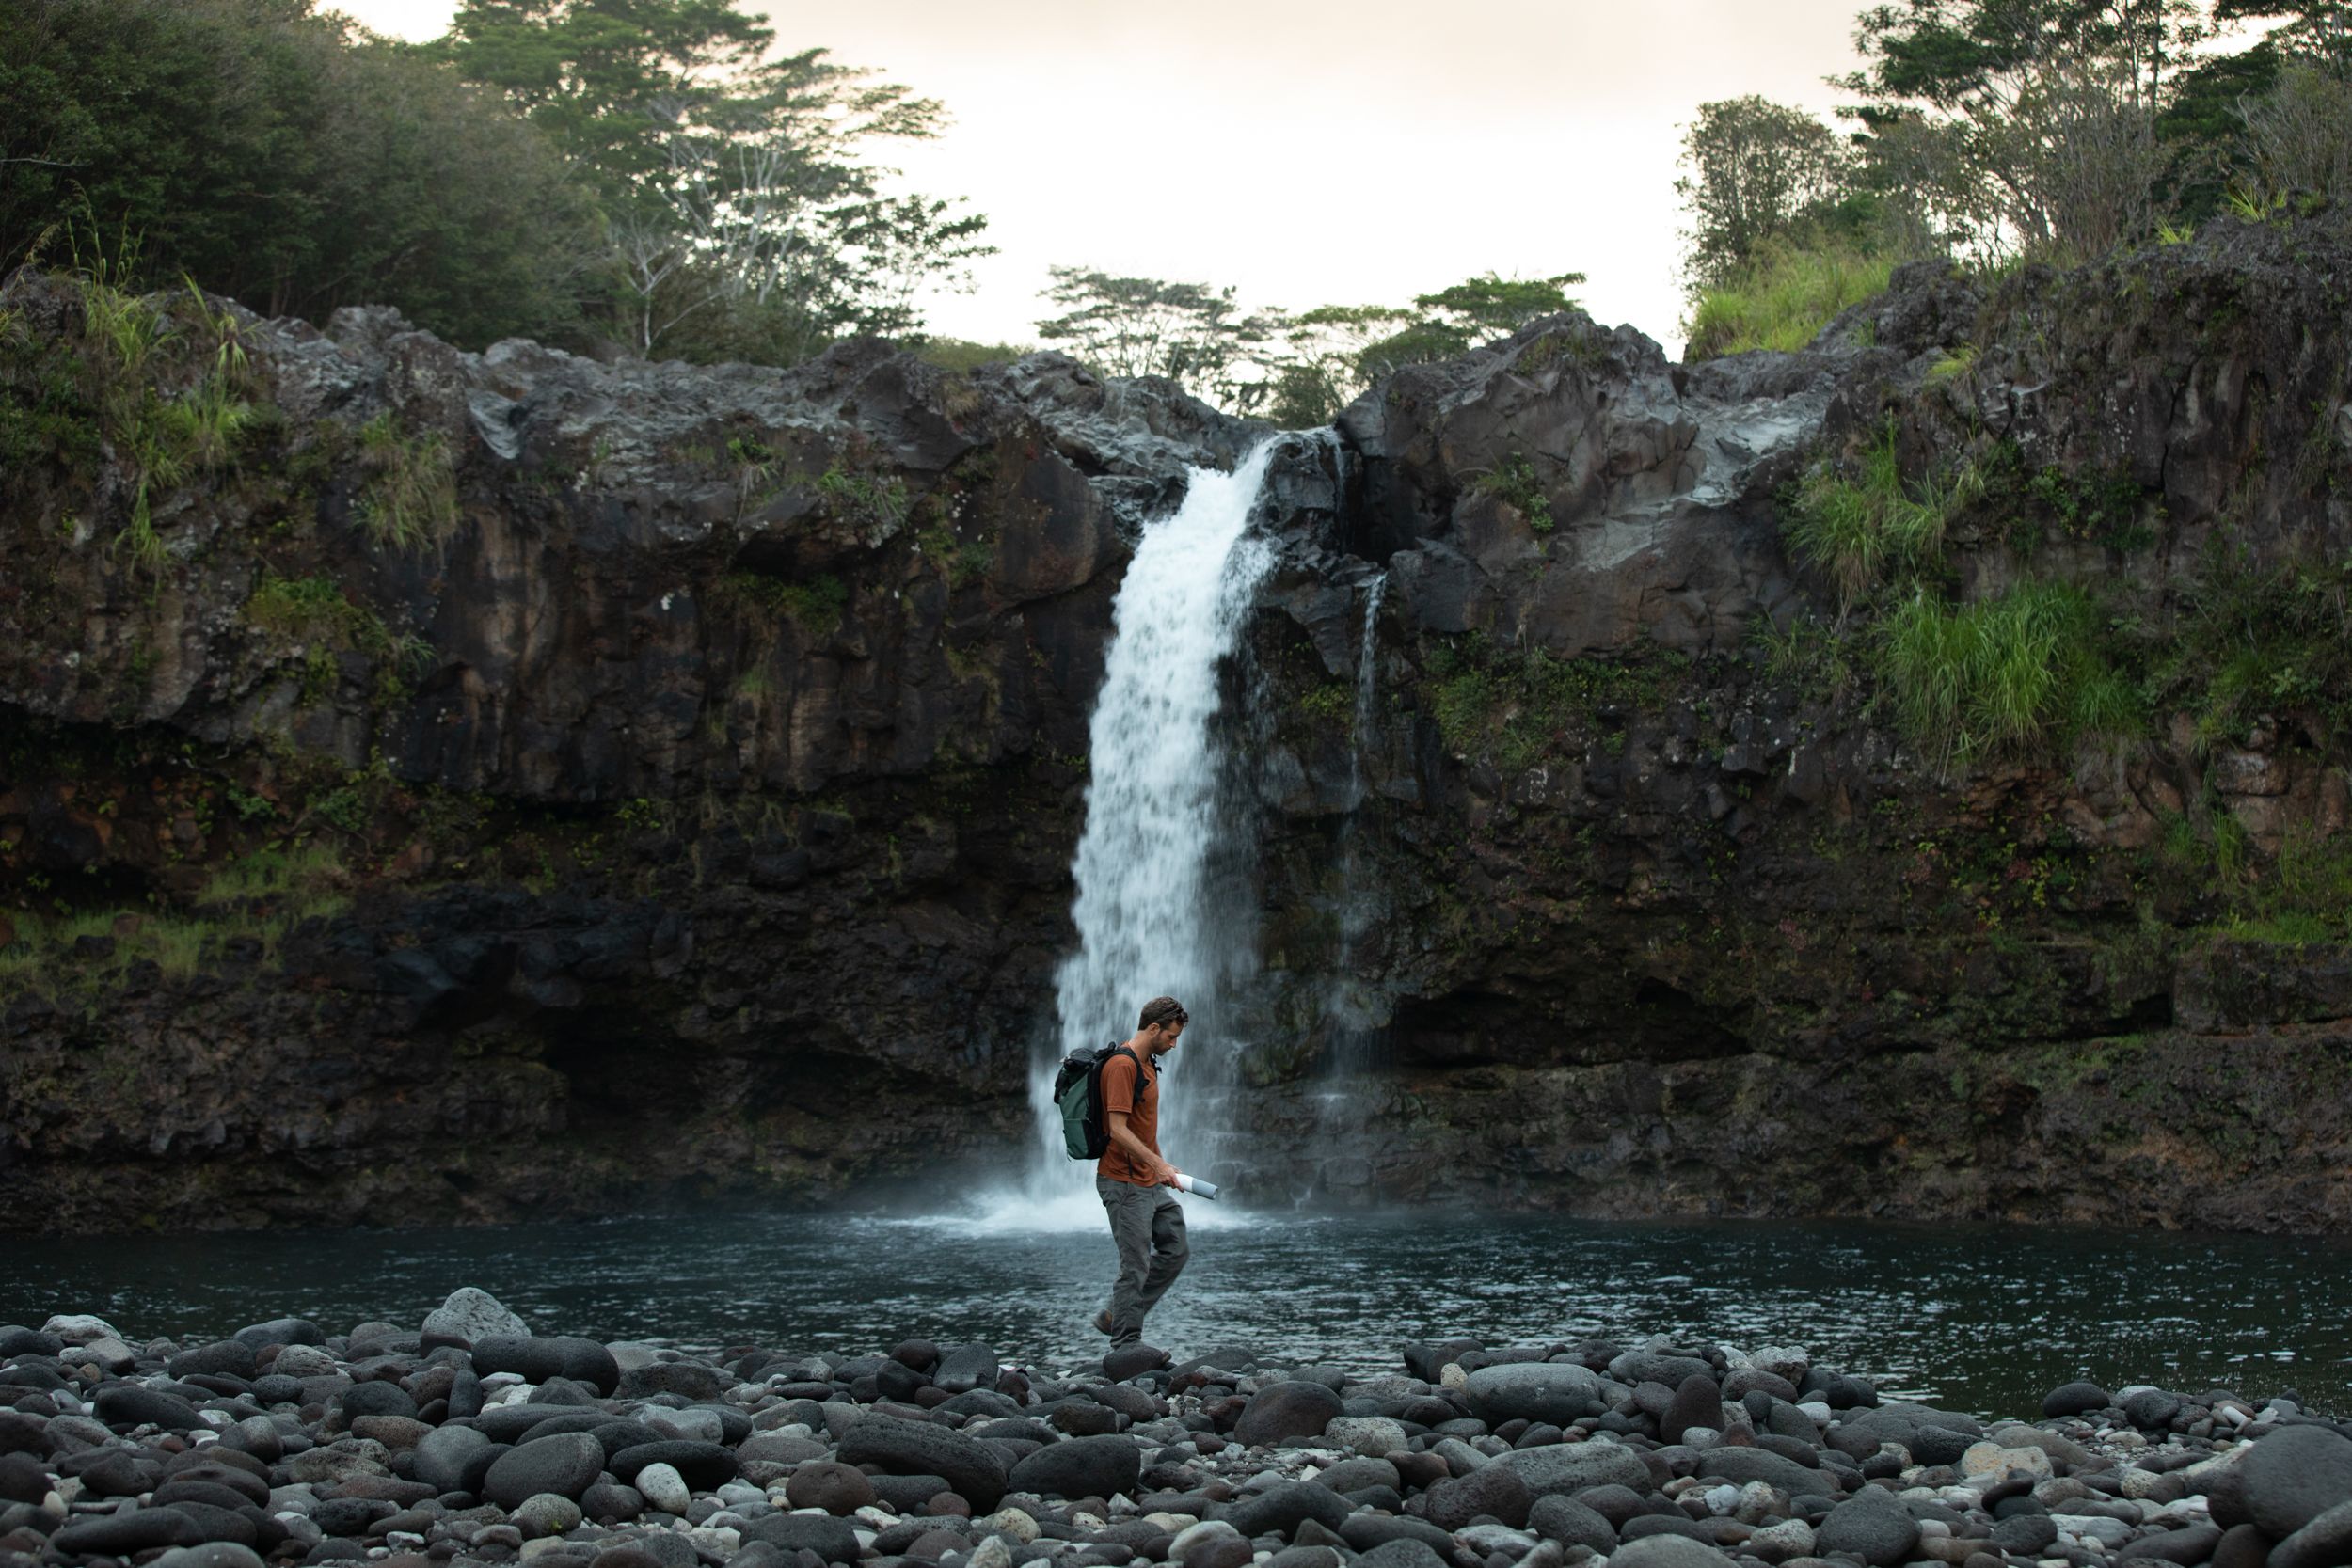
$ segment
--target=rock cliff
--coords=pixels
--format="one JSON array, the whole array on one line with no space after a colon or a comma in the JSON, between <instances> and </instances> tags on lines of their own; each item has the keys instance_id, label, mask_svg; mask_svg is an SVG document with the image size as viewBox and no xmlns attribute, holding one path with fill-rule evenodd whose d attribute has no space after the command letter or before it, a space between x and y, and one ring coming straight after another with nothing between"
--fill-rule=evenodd
<instances>
[{"instance_id":1,"label":"rock cliff","mask_svg":"<svg viewBox=\"0 0 2352 1568\"><path fill-rule=\"evenodd\" d=\"M2026 271L1992 291L1920 267L1798 353L1672 366L1640 335L1568 315L1375 388L1324 438L1290 437L1263 501L1279 559L1233 667L1230 745L1255 815L1233 825L1259 962L1238 1003L1256 1021L1220 1161L1248 1186L1332 1201L1476 1199L1597 1212L1872 1213L2322 1229L2345 1218L2352 1003L2344 687L2336 664L2280 630L2343 629L2352 537L2351 255L2284 226L2233 229L2071 275ZM1263 433L1152 382L1103 382L1055 355L960 375L863 343L793 371L592 363L523 343L464 356L382 311L344 312L323 333L191 300L132 302L151 346L127 355L73 280L22 272L0 305L0 1208L28 1227L462 1220L660 1203L723 1191L834 1196L1025 1147L1028 1068L1051 1020L1085 796L1088 718L1129 543L1200 463L1227 466ZM1922 737L1883 649L1896 597L1791 538L1791 512L1875 463L1903 498L1936 497L1932 578L1965 607L2038 581L2075 584L2100 606L2099 643L2141 695L2134 722L1951 756ZM2257 658L2233 675L2199 639L2235 614Z\"/></svg>"}]
</instances>

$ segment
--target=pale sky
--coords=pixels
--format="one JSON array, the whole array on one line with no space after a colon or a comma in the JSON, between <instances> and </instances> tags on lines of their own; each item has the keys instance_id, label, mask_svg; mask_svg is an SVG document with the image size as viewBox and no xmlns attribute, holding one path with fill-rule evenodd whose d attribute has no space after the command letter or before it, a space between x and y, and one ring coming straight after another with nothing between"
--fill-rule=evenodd
<instances>
[{"instance_id":1,"label":"pale sky","mask_svg":"<svg viewBox=\"0 0 2352 1568\"><path fill-rule=\"evenodd\" d=\"M1245 306L1400 303L1482 272L1525 277L1584 271L1581 301L1605 324L1627 322L1679 349L1678 207L1673 190L1681 131L1701 103L1753 92L1825 113L1837 98L1821 78L1852 68L1851 24L1862 0L864 0L826 10L750 0L743 8L768 13L786 50L818 46L946 103L954 122L938 143L890 150L914 189L972 198L1001 254L980 264L976 293L936 296L927 311L931 331L989 341L1033 342L1050 264L1238 287ZM445 28L453 0L330 0L371 28L421 40Z\"/></svg>"}]
</instances>

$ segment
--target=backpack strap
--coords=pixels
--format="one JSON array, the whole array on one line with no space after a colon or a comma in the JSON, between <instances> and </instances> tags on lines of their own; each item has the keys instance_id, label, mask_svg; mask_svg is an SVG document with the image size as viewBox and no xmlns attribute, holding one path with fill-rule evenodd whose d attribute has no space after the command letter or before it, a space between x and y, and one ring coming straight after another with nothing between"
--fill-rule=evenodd
<instances>
[{"instance_id":1,"label":"backpack strap","mask_svg":"<svg viewBox=\"0 0 2352 1568\"><path fill-rule=\"evenodd\" d=\"M1112 1056L1123 1056L1136 1064L1136 1096L1139 1100L1141 1095L1150 1085L1146 1077L1144 1063L1133 1052L1126 1049L1123 1043L1114 1041L1108 1045L1098 1062L1098 1075L1102 1068L1106 1068ZM1104 1114L1107 1118L1108 1111L1104 1106Z\"/></svg>"}]
</instances>

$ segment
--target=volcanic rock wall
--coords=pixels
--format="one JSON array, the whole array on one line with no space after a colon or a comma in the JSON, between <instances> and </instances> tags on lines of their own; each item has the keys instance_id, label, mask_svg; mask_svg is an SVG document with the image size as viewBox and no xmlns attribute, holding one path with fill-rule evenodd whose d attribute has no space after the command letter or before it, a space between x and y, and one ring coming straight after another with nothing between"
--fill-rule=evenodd
<instances>
[{"instance_id":1,"label":"volcanic rock wall","mask_svg":"<svg viewBox=\"0 0 2352 1568\"><path fill-rule=\"evenodd\" d=\"M1086 779L1087 721L1128 542L1199 462L1228 464L1258 433L1153 382L1104 384L1053 355L962 375L859 343L795 371L591 363L522 343L466 356L377 311L310 328L235 316L251 420L233 451L160 474L140 433L222 373L192 312L135 377L105 357L70 281L22 272L0 293L8 464L0 483L0 1208L24 1228L494 1218L745 1193L834 1195L1025 1148L1027 1065L1051 1019ZM2344 1217L2351 965L2340 944L2275 940L2233 915L2233 894L2344 825L2344 749L2306 693L2218 737L2162 715L2130 746L1939 771L1906 744L1835 587L1783 546L1788 485L1883 439L1921 483L1967 461L2035 477L1960 513L1946 545L1963 595L2044 575L2096 582L2121 614L2170 615L2225 548L2245 571L2352 555L2345 253L2303 232L2252 228L2071 275L2024 274L1986 299L1956 277L1914 268L1805 352L1674 367L1639 335L1563 316L1458 361L1404 371L1278 464L1265 511L1280 557L1232 680L1234 756L1256 804L1247 875L1261 956L1232 1172L1260 1191L1341 1201L1481 1199L1591 1212L1831 1212L2325 1228ZM2238 823L2245 857L2218 869L2166 851L2196 812ZM156 548L125 547L139 508Z\"/></svg>"}]
</instances>

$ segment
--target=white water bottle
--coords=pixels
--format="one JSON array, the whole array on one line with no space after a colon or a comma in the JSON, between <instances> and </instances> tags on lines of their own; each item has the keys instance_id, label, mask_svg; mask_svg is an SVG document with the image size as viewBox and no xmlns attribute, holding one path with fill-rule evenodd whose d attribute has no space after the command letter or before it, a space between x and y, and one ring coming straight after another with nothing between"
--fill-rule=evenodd
<instances>
[{"instance_id":1,"label":"white water bottle","mask_svg":"<svg viewBox=\"0 0 2352 1568\"><path fill-rule=\"evenodd\" d=\"M1179 1172L1175 1178L1175 1184L1180 1191L1212 1200L1217 1199L1219 1189L1215 1183Z\"/></svg>"}]
</instances>

